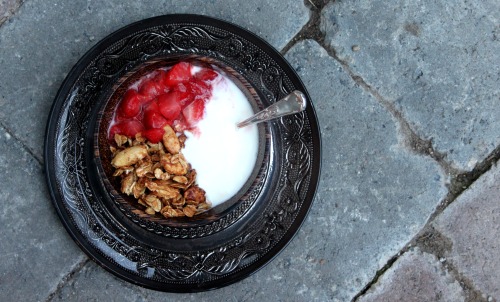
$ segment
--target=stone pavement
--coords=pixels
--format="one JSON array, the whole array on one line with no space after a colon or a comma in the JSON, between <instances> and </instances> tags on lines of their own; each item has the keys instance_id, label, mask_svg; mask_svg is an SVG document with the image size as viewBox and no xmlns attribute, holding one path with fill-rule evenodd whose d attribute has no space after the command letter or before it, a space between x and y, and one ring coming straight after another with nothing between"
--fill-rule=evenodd
<instances>
[{"instance_id":1,"label":"stone pavement","mask_svg":"<svg viewBox=\"0 0 500 302\"><path fill-rule=\"evenodd\" d=\"M0 0L0 199L4 205L0 213L0 301L364 301L500 301L500 167L497 163L500 156L500 2L493 0L426 1L420 0L368 0L334 1L319 0L247 1L108 1ZM73 65L95 43L118 28L143 18L170 13L196 13L220 18L240 25L261 36L282 53L297 71L307 87L318 115L323 139L323 165L320 186L308 218L289 246L264 268L240 282L218 290L194 294L174 294L151 291L119 280L87 258L67 234L54 211L44 179L42 149L47 116L58 88Z\"/></svg>"}]
</instances>

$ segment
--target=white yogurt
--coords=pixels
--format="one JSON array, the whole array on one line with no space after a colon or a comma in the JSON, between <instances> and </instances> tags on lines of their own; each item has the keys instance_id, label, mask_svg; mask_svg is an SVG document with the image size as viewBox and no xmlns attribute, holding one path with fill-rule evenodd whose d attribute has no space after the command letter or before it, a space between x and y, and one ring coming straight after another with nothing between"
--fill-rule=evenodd
<instances>
[{"instance_id":1,"label":"white yogurt","mask_svg":"<svg viewBox=\"0 0 500 302\"><path fill-rule=\"evenodd\" d=\"M219 76L213 83L212 97L206 102L204 117L197 125L198 133L188 131L184 132L188 138L185 143L185 147L182 152L197 173L196 181L200 187L206 191L207 200L211 202L212 206L216 206L228 200L238 192L249 178L256 162L258 150L258 131L255 125L248 126L240 129L236 127L237 123L253 115L253 111L248 100L240 89L227 77Z\"/></svg>"}]
</instances>

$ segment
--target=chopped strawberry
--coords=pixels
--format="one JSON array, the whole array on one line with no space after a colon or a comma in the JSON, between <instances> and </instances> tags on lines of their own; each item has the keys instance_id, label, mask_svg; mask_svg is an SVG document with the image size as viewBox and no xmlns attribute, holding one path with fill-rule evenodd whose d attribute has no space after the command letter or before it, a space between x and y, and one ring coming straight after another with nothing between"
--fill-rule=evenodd
<instances>
[{"instance_id":1,"label":"chopped strawberry","mask_svg":"<svg viewBox=\"0 0 500 302\"><path fill-rule=\"evenodd\" d=\"M152 143L157 143L161 141L164 133L164 130L160 128L156 128L152 129L149 129L142 131L142 135Z\"/></svg>"},{"instance_id":2,"label":"chopped strawberry","mask_svg":"<svg viewBox=\"0 0 500 302\"><path fill-rule=\"evenodd\" d=\"M143 131L144 127L141 122L137 121L138 120L130 119L132 120L127 120L119 123L112 126L109 132L110 134L110 139L113 139L115 134L120 134L124 135L128 137L133 137L139 132Z\"/></svg>"},{"instance_id":3,"label":"chopped strawberry","mask_svg":"<svg viewBox=\"0 0 500 302\"><path fill-rule=\"evenodd\" d=\"M149 79L147 80L141 85L139 90L140 94L149 99L153 98L157 96L162 93L163 93L164 87L164 86L159 83L153 78L154 79Z\"/></svg>"},{"instance_id":4,"label":"chopped strawberry","mask_svg":"<svg viewBox=\"0 0 500 302\"><path fill-rule=\"evenodd\" d=\"M168 123L167 119L165 119L160 112L151 110L149 110L144 112L143 122L144 126L148 129L155 128L161 128L166 124Z\"/></svg>"},{"instance_id":5,"label":"chopped strawberry","mask_svg":"<svg viewBox=\"0 0 500 302\"><path fill-rule=\"evenodd\" d=\"M180 83L187 82L191 77L191 64L186 62L180 62L175 65L168 71L167 76L165 83L166 84L172 87Z\"/></svg>"},{"instance_id":6,"label":"chopped strawberry","mask_svg":"<svg viewBox=\"0 0 500 302\"><path fill-rule=\"evenodd\" d=\"M119 127L116 124L111 127L110 128L108 132L109 134L109 138L110 140L114 140L115 133L116 134L120 134L121 131Z\"/></svg>"},{"instance_id":7,"label":"chopped strawberry","mask_svg":"<svg viewBox=\"0 0 500 302\"><path fill-rule=\"evenodd\" d=\"M190 83L187 83L188 91L189 91L191 95L193 95L195 99L201 99L205 100L211 97L211 86L205 82L201 80L197 79L193 79Z\"/></svg>"},{"instance_id":8,"label":"chopped strawberry","mask_svg":"<svg viewBox=\"0 0 500 302\"><path fill-rule=\"evenodd\" d=\"M184 132L184 131L189 129L189 128L186 123L182 115L178 118L180 119L175 120L172 126L173 128L176 132Z\"/></svg>"},{"instance_id":9,"label":"chopped strawberry","mask_svg":"<svg viewBox=\"0 0 500 302\"><path fill-rule=\"evenodd\" d=\"M188 106L182 111L183 116L186 122L189 126L193 127L195 126L197 122L201 120L203 116L205 107L205 103L203 99L199 99L197 100L196 100Z\"/></svg>"},{"instance_id":10,"label":"chopped strawberry","mask_svg":"<svg viewBox=\"0 0 500 302\"><path fill-rule=\"evenodd\" d=\"M218 75L214 70L206 68L203 68L203 69L199 71L195 74L195 78L199 79L203 81L210 81L214 80L217 76Z\"/></svg>"},{"instance_id":11,"label":"chopped strawberry","mask_svg":"<svg viewBox=\"0 0 500 302\"><path fill-rule=\"evenodd\" d=\"M158 102L159 112L168 120L172 121L178 118L181 112L180 96L180 92L173 92L165 94L158 96Z\"/></svg>"},{"instance_id":12,"label":"chopped strawberry","mask_svg":"<svg viewBox=\"0 0 500 302\"><path fill-rule=\"evenodd\" d=\"M163 134L162 127L168 124L181 132L185 130L196 131L196 125L203 117L206 103L212 95L212 87L219 74L208 67L200 67L194 76L192 72L192 65L187 62L181 62L174 65L169 70L159 69L151 72L140 79L139 89L130 87L126 92L117 107L113 120L114 126L109 129L110 140L117 133L132 137L139 132L144 132L144 136L153 142L158 142Z\"/></svg>"},{"instance_id":13,"label":"chopped strawberry","mask_svg":"<svg viewBox=\"0 0 500 302\"><path fill-rule=\"evenodd\" d=\"M155 79L156 82L163 86L165 87L163 88L168 88L167 79L167 75L168 75L167 71L163 70L158 70L158 72L154 79Z\"/></svg>"},{"instance_id":14,"label":"chopped strawberry","mask_svg":"<svg viewBox=\"0 0 500 302\"><path fill-rule=\"evenodd\" d=\"M138 94L138 92L137 91L133 89L129 89L124 95L123 99L120 104L118 112L121 117L130 118L137 116L139 113L141 108L142 96Z\"/></svg>"},{"instance_id":15,"label":"chopped strawberry","mask_svg":"<svg viewBox=\"0 0 500 302\"><path fill-rule=\"evenodd\" d=\"M189 83L180 83L174 88L173 92L175 92L177 101L181 106L183 108L184 108L188 105L194 100L194 96L191 93L189 88Z\"/></svg>"},{"instance_id":16,"label":"chopped strawberry","mask_svg":"<svg viewBox=\"0 0 500 302\"><path fill-rule=\"evenodd\" d=\"M143 108L143 111L146 112L150 111L154 111L158 112L159 111L159 107L157 101L157 99L154 99L154 100L150 102L145 104Z\"/></svg>"},{"instance_id":17,"label":"chopped strawberry","mask_svg":"<svg viewBox=\"0 0 500 302\"><path fill-rule=\"evenodd\" d=\"M121 122L130 120L132 118L127 117L122 114L121 105L119 105L117 109L116 114L114 117L113 121L116 123L121 123ZM136 117L133 118L136 119Z\"/></svg>"}]
</instances>

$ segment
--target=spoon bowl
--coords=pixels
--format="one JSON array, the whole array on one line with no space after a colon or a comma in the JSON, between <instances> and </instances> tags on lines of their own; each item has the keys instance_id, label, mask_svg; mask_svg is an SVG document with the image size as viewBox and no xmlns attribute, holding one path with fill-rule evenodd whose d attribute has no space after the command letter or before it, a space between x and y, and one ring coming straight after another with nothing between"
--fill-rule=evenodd
<instances>
[{"instance_id":1,"label":"spoon bowl","mask_svg":"<svg viewBox=\"0 0 500 302\"><path fill-rule=\"evenodd\" d=\"M241 128L250 125L275 119L281 117L301 112L306 109L306 105L307 103L305 95L301 91L295 90L277 102L273 104L243 121L238 123L236 127Z\"/></svg>"}]
</instances>

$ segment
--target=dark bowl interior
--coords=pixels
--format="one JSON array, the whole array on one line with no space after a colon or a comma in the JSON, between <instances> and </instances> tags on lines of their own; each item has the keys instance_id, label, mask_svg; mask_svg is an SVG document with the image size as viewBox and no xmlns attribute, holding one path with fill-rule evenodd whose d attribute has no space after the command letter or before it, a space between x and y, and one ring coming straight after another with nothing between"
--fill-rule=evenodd
<instances>
[{"instance_id":1,"label":"dark bowl interior","mask_svg":"<svg viewBox=\"0 0 500 302\"><path fill-rule=\"evenodd\" d=\"M216 220L228 214L237 205L239 200L252 192L252 187L259 181L259 175L265 174L263 170L268 165L264 165L265 158L267 134L268 131L264 125L258 125L259 143L257 160L251 175L242 188L233 197L219 205L191 218L187 217L165 218L160 214L150 215L145 212L145 207L137 203L134 197L120 193L120 177L112 177L114 170L111 164L112 155L109 148L112 143L108 139L108 130L113 117L114 111L129 86L145 75L159 68L171 66L181 61L187 61L195 65L211 67L230 78L246 96L255 112L261 110L264 106L257 92L242 75L233 69L221 62L212 58L196 56L181 56L183 57L157 58L147 62L122 76L110 90L103 94L102 106L98 114L94 138L94 160L97 166L97 170L111 201L108 206L117 207L129 217L133 216L135 221L145 220L172 227L189 227L203 225Z\"/></svg>"}]
</instances>

